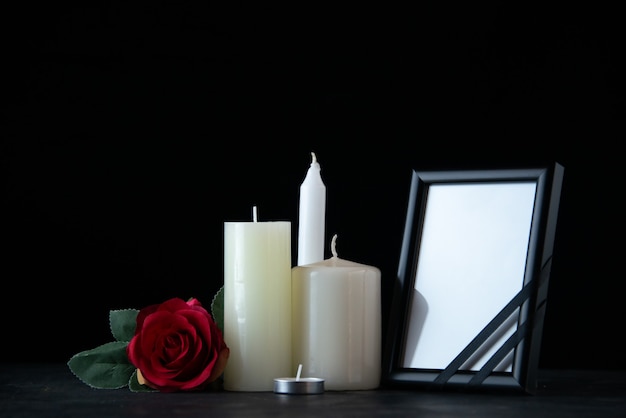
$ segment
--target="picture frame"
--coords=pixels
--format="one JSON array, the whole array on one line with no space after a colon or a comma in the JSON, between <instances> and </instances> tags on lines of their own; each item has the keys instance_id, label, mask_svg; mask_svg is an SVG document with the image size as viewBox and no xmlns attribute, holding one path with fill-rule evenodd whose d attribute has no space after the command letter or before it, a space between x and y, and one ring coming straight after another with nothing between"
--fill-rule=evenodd
<instances>
[{"instance_id":1,"label":"picture frame","mask_svg":"<svg viewBox=\"0 0 626 418\"><path fill-rule=\"evenodd\" d=\"M556 164L537 167L412 171L407 211L397 277L392 291L381 383L385 386L398 386L465 389L504 388L535 394L537 385L536 378L564 171L563 165Z\"/></svg>"}]
</instances>

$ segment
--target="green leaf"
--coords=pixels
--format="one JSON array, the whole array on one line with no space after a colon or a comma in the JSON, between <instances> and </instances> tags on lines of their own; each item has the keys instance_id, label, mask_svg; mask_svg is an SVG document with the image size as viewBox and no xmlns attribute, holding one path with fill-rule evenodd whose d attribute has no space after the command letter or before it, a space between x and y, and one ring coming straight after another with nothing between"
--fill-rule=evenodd
<instances>
[{"instance_id":1,"label":"green leaf","mask_svg":"<svg viewBox=\"0 0 626 418\"><path fill-rule=\"evenodd\" d=\"M157 390L155 389L150 388L149 386L143 385L138 382L136 369L131 376L129 380L128 384L130 391L135 392L157 392Z\"/></svg>"},{"instance_id":2,"label":"green leaf","mask_svg":"<svg viewBox=\"0 0 626 418\"><path fill-rule=\"evenodd\" d=\"M129 361L126 353L126 349L128 342L115 341L115 342L106 343L93 349L80 352L72 357L67 363L72 373L84 383L94 388L101 389L117 389L128 385L129 380L135 368Z\"/></svg>"},{"instance_id":3,"label":"green leaf","mask_svg":"<svg viewBox=\"0 0 626 418\"><path fill-rule=\"evenodd\" d=\"M214 320L218 326L220 330L224 333L224 286L222 286L215 295L211 303L211 312Z\"/></svg>"},{"instance_id":4,"label":"green leaf","mask_svg":"<svg viewBox=\"0 0 626 418\"><path fill-rule=\"evenodd\" d=\"M136 328L136 319L139 311L135 309L126 309L122 310L111 310L109 314L109 322L111 331L114 338L118 341L125 342L129 342L134 335Z\"/></svg>"}]
</instances>

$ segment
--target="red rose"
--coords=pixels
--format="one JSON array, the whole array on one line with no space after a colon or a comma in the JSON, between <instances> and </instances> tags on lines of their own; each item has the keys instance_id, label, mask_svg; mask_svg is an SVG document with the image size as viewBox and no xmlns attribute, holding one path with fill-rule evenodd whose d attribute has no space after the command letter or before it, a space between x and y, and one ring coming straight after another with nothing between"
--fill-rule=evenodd
<instances>
[{"instance_id":1,"label":"red rose","mask_svg":"<svg viewBox=\"0 0 626 418\"><path fill-rule=\"evenodd\" d=\"M189 391L204 389L221 375L225 367L229 354L229 349L223 339L222 333L210 314L195 297L186 302L179 298L173 298L162 303L149 306L141 310L138 314L135 334L127 346L127 355L130 362L137 368L139 382L162 392Z\"/></svg>"}]
</instances>

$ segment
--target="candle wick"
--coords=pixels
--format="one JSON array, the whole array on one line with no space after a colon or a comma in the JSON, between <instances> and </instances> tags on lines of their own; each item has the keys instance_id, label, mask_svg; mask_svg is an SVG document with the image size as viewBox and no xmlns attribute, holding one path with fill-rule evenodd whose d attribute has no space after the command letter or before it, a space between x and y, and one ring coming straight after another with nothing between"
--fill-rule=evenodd
<instances>
[{"instance_id":1,"label":"candle wick","mask_svg":"<svg viewBox=\"0 0 626 418\"><path fill-rule=\"evenodd\" d=\"M299 364L296 376L296 381L299 381L300 379L300 377L302 369L302 364Z\"/></svg>"},{"instance_id":2,"label":"candle wick","mask_svg":"<svg viewBox=\"0 0 626 418\"><path fill-rule=\"evenodd\" d=\"M255 206L253 206L253 222L257 223L257 207Z\"/></svg>"},{"instance_id":3,"label":"candle wick","mask_svg":"<svg viewBox=\"0 0 626 418\"><path fill-rule=\"evenodd\" d=\"M335 234L332 239L331 244L331 250L333 257L337 258L336 245L337 234Z\"/></svg>"},{"instance_id":4,"label":"candle wick","mask_svg":"<svg viewBox=\"0 0 626 418\"><path fill-rule=\"evenodd\" d=\"M312 158L312 160L311 165L315 164L317 161L316 156L314 152L311 152Z\"/></svg>"}]
</instances>

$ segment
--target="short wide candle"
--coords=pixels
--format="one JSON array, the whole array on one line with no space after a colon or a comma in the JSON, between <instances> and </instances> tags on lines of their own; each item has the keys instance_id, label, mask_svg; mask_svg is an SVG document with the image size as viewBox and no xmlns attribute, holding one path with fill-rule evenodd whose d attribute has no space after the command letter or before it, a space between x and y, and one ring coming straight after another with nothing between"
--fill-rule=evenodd
<instances>
[{"instance_id":1,"label":"short wide candle","mask_svg":"<svg viewBox=\"0 0 626 418\"><path fill-rule=\"evenodd\" d=\"M326 260L292 268L292 305L293 365L304 364L303 373L325 379L325 390L363 390L374 389L379 386L381 373L381 313L380 272L378 268L344 260L338 258L334 249L335 236L333 240L333 257Z\"/></svg>"},{"instance_id":2,"label":"short wide candle","mask_svg":"<svg viewBox=\"0 0 626 418\"><path fill-rule=\"evenodd\" d=\"M273 391L274 378L292 373L291 349L291 223L286 221L256 222L224 222L224 338L230 349L230 356L224 372L224 389L234 391Z\"/></svg>"}]
</instances>

